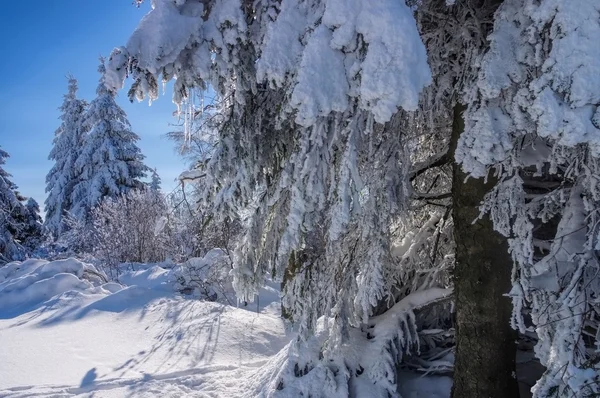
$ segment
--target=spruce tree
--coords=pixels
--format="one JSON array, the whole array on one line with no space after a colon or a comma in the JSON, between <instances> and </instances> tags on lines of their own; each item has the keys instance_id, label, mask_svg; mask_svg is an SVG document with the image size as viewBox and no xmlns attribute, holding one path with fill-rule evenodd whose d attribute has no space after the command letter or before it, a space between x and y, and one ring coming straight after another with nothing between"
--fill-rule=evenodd
<instances>
[{"instance_id":1,"label":"spruce tree","mask_svg":"<svg viewBox=\"0 0 600 398\"><path fill-rule=\"evenodd\" d=\"M38 202L31 197L26 200L24 207L25 211L25 219L22 226L22 245L31 253L35 251L35 249L39 248L43 238L43 230L42 219L40 215L40 210Z\"/></svg>"},{"instance_id":2,"label":"spruce tree","mask_svg":"<svg viewBox=\"0 0 600 398\"><path fill-rule=\"evenodd\" d=\"M175 78L174 102L189 101L190 91L212 85L219 99L218 145L203 166L202 204L217 218L243 213L244 233L233 258L234 287L242 297L252 298L267 275L286 280L282 303L305 336L318 335L317 319L324 319L326 344L319 342L311 360L282 364L272 380L270 397L285 389L295 396L349 396L353 378L369 377L369 396L397 396L397 365L411 360L403 354L417 346L420 370L437 354L427 356L426 345L446 347L446 340L432 341L430 333L444 329L444 313L426 306L447 296L447 271L454 266L458 351L456 357L454 396L515 396L513 334L509 329L509 275L512 279L513 326L524 332L534 329L540 337L535 353L547 370L534 389L534 396L597 396L600 392L597 349L600 324L598 256L600 215L600 112L598 39L600 33L598 1L535 0L411 1L385 0L264 0L251 3L235 0L156 2L125 47L116 48L110 59L110 86L120 88L128 75L135 79L129 97L157 99L159 82ZM369 351L352 370L351 355L341 360L332 353L343 347ZM310 350L297 355L292 347L289 361L310 357ZM341 344L358 335L370 343ZM319 380L315 388L296 379ZM421 37L414 31L414 15Z\"/></svg>"},{"instance_id":3,"label":"spruce tree","mask_svg":"<svg viewBox=\"0 0 600 398\"><path fill-rule=\"evenodd\" d=\"M161 187L161 179L157 172L156 168L155 167L152 171L151 176L151 181L149 186L152 190L156 191L160 191Z\"/></svg>"},{"instance_id":4,"label":"spruce tree","mask_svg":"<svg viewBox=\"0 0 600 398\"><path fill-rule=\"evenodd\" d=\"M0 264L19 259L23 257L24 253L24 249L19 243L17 237L20 234L21 226L17 218L16 220L14 216L25 212L24 206L19 200L15 191L16 186L10 179L11 175L3 169L2 165L4 165L6 160L9 156L8 153L0 149Z\"/></svg>"},{"instance_id":5,"label":"spruce tree","mask_svg":"<svg viewBox=\"0 0 600 398\"><path fill-rule=\"evenodd\" d=\"M82 128L81 121L87 105L86 101L76 98L78 86L77 81L74 77L68 76L68 91L60 108L61 112L61 125L56 131L49 159L54 161L54 165L46 177L46 191L48 195L45 202L45 227L55 239L65 231L64 215L71 209L71 197L74 187L78 180L78 176L76 172L75 163L79 155L86 131Z\"/></svg>"},{"instance_id":6,"label":"spruce tree","mask_svg":"<svg viewBox=\"0 0 600 398\"><path fill-rule=\"evenodd\" d=\"M73 204L71 212L76 219L85 222L91 209L99 203L104 197L116 197L127 192L132 189L142 188L144 184L140 180L149 169L143 162L143 156L136 143L140 138L131 130L131 126L124 111L118 106L115 100L115 92L106 87L104 74L105 70L104 62L102 58L98 70L101 76L96 92L97 96L90 104L82 122L83 128L89 132L86 136L83 148L75 164L75 168L80 178L73 191L71 198Z\"/></svg>"},{"instance_id":7,"label":"spruce tree","mask_svg":"<svg viewBox=\"0 0 600 398\"><path fill-rule=\"evenodd\" d=\"M494 229L508 238L508 246L514 263L510 296L513 302L512 326L524 333L535 331L538 337L535 352L546 371L532 389L533 397L600 397L600 383L598 347L600 343L600 304L597 297L600 287L599 258L600 190L600 89L598 74L600 67L600 3L596 0L567 1L505 0L496 13L489 50L481 60L476 84L469 90L464 132L457 144L456 159L471 177L484 177L496 183L486 195L481 208L492 220Z\"/></svg>"}]
</instances>

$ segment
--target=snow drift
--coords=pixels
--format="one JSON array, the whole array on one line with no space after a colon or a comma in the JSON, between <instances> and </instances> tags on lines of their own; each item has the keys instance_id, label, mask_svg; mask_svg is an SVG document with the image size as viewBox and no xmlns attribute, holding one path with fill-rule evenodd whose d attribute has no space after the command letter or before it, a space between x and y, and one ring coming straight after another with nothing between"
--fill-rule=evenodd
<instances>
[{"instance_id":1,"label":"snow drift","mask_svg":"<svg viewBox=\"0 0 600 398\"><path fill-rule=\"evenodd\" d=\"M84 292L91 294L107 294L115 290L115 283L108 283L106 276L100 272L92 265L83 263L73 258L50 262L43 260L29 260L22 262L13 262L8 264L0 269L0 312L16 312L32 308L56 296L69 291Z\"/></svg>"}]
</instances>

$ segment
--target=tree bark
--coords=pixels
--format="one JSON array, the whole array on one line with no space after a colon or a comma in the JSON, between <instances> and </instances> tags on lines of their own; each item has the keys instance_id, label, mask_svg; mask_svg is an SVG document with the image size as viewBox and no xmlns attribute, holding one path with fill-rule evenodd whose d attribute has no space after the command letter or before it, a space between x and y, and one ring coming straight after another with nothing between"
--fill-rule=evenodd
<instances>
[{"instance_id":1,"label":"tree bark","mask_svg":"<svg viewBox=\"0 0 600 398\"><path fill-rule=\"evenodd\" d=\"M456 244L456 261L453 275L456 305L456 348L454 382L452 390L452 398L517 398L519 394L515 371L516 342L517 336L510 326L511 302L504 295L509 292L511 283L510 278L512 260L509 254L506 239L493 230L492 222L487 216L474 222L479 215L479 206L485 195L498 181L490 175L486 182L482 179L468 178L459 165L454 162L452 191L453 203L454 237ZM458 104L454 110L454 116L450 151L453 158L459 136L464 131L463 106Z\"/></svg>"}]
</instances>

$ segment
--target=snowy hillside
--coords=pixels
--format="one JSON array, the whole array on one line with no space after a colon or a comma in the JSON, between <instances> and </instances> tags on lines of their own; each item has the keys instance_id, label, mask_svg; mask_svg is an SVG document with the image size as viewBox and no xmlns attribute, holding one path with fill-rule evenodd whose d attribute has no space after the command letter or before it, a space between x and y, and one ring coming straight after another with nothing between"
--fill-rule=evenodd
<instances>
[{"instance_id":1,"label":"snowy hillside","mask_svg":"<svg viewBox=\"0 0 600 398\"><path fill-rule=\"evenodd\" d=\"M256 305L249 304L246 310L220 304L176 297L171 288L167 271L156 267L121 278L133 283L123 288L113 283L103 284L92 266L70 259L50 263L38 260L10 264L0 270L0 364L0 397L10 397L87 395L93 391L95 397L152 396L186 396L235 397L245 395L244 383L271 356L278 352L289 340L282 320L275 314L269 312L270 304L277 295L267 290L262 291L262 313L256 314Z\"/></svg>"}]
</instances>

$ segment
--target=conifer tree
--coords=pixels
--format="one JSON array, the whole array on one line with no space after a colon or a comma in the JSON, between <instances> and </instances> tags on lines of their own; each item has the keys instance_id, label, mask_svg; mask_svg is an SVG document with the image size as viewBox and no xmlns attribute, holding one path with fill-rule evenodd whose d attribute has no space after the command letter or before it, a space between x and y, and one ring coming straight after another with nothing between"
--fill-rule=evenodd
<instances>
[{"instance_id":1,"label":"conifer tree","mask_svg":"<svg viewBox=\"0 0 600 398\"><path fill-rule=\"evenodd\" d=\"M101 58L98 70L101 76L96 92L97 96L90 104L88 109L83 118L82 124L87 133L83 148L75 163L75 168L80 178L71 195L72 207L71 212L75 218L82 222L86 222L90 210L94 207L105 197L116 197L133 189L143 188L144 184L139 180L145 176L148 169L143 162L143 156L136 142L140 139L132 130L125 113L115 101L115 92L106 86L104 75L105 71L104 60Z\"/></svg>"},{"instance_id":2,"label":"conifer tree","mask_svg":"<svg viewBox=\"0 0 600 398\"><path fill-rule=\"evenodd\" d=\"M508 238L508 246L514 262L510 295L513 301L512 326L524 333L535 331L538 337L535 353L546 370L532 389L533 397L596 397L600 395L600 358L597 353L600 342L599 267L600 177L600 82L597 77L600 66L600 3L596 0L567 1L563 0L505 0L497 12L489 50L481 60L476 82L467 93L468 107L465 117L465 130L457 145L457 158L464 170L474 177L493 176L494 186L486 195L481 209L491 217L495 229Z\"/></svg>"},{"instance_id":3,"label":"conifer tree","mask_svg":"<svg viewBox=\"0 0 600 398\"><path fill-rule=\"evenodd\" d=\"M157 172L156 168L152 169L151 177L151 181L149 186L152 190L156 191L160 191L161 187L161 179Z\"/></svg>"},{"instance_id":4,"label":"conifer tree","mask_svg":"<svg viewBox=\"0 0 600 398\"><path fill-rule=\"evenodd\" d=\"M24 255L24 248L18 243L18 236L21 230L21 226L18 219L15 219L15 215L19 215L25 211L24 207L19 200L15 191L16 186L10 179L11 175L4 170L3 166L9 156L8 153L0 149L0 264L19 259Z\"/></svg>"},{"instance_id":5,"label":"conifer tree","mask_svg":"<svg viewBox=\"0 0 600 398\"><path fill-rule=\"evenodd\" d=\"M31 253L41 245L43 238L43 228L39 205L34 198L31 197L26 200L24 207L25 211L25 220L22 226L22 242L24 247Z\"/></svg>"},{"instance_id":6,"label":"conifer tree","mask_svg":"<svg viewBox=\"0 0 600 398\"><path fill-rule=\"evenodd\" d=\"M154 0L152 11L144 18L125 47L116 48L110 59L109 84L119 89L128 75L134 79L129 98L156 100L160 81L175 78L174 102L180 104L190 97L190 90L212 86L219 97L218 144L202 166L202 204L220 220L231 214L243 214L244 233L234 255L234 286L241 296L251 298L267 276L286 280L282 303L312 346L288 346L290 356L281 355L269 392L256 393L275 397L283 388L295 396L349 396L353 378L369 377L369 396L398 396L396 368L411 353L419 352L421 369L429 347L437 345L425 331L445 328L443 312L427 307L448 297L447 270L458 263L458 305L462 305L457 334L464 333L462 358L457 359L455 396L515 396L515 380L496 390L493 386L512 378L513 350L506 350L500 358L489 353L515 344L508 326L508 276L512 277L513 327L528 331L522 312L527 309L540 339L535 354L548 369L533 391L536 396L596 396L600 393L597 350L600 326L598 261L600 96L598 89L600 10L597 0L580 0L575 6L564 0L480 0L456 2L451 0L304 0L247 2L239 0ZM350 345L355 352L368 351L355 369L350 368L352 355L337 354ZM365 337L357 346L345 343L354 336ZM473 362L468 360L489 348L493 349ZM481 210L490 217L473 223ZM513 259L513 275L505 268ZM420 35L413 29L416 14ZM300 376L315 382L297 383ZM178 28L156 30L156 25ZM494 249L503 253L492 259Z\"/></svg>"},{"instance_id":7,"label":"conifer tree","mask_svg":"<svg viewBox=\"0 0 600 398\"><path fill-rule=\"evenodd\" d=\"M75 77L68 76L68 91L60 108L61 112L61 125L56 131L49 159L54 161L54 165L46 177L46 191L48 195L45 202L45 210L46 214L44 226L55 239L65 231L66 226L64 220L66 213L70 211L72 206L71 197L79 176L76 171L75 163L80 153L85 136L85 131L82 126L81 121L87 105L86 101L76 98L78 86Z\"/></svg>"}]
</instances>

